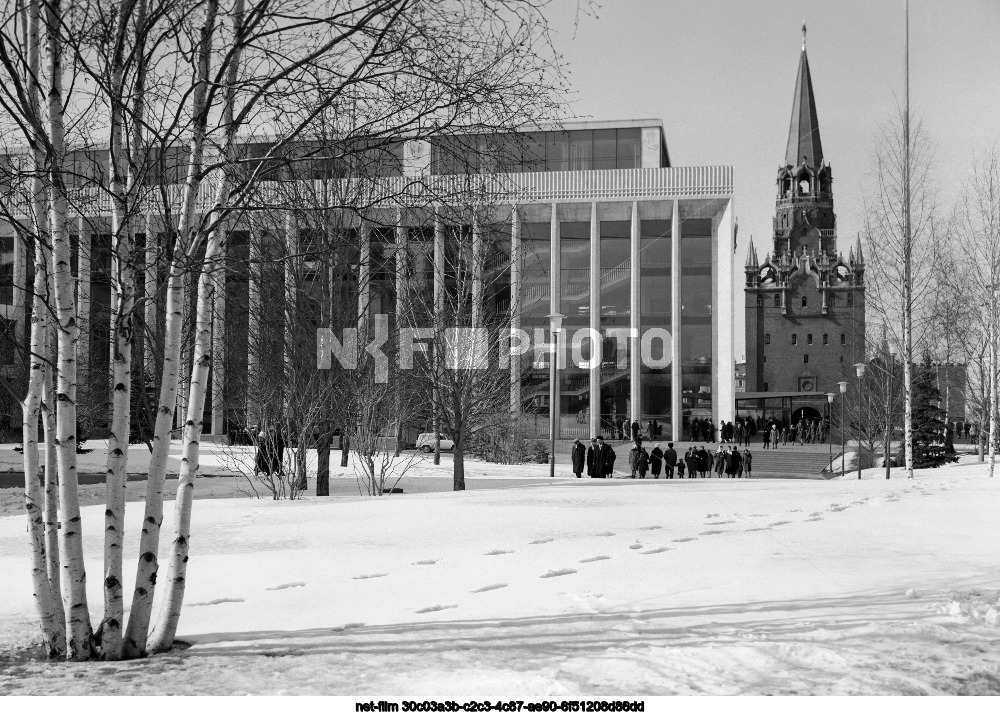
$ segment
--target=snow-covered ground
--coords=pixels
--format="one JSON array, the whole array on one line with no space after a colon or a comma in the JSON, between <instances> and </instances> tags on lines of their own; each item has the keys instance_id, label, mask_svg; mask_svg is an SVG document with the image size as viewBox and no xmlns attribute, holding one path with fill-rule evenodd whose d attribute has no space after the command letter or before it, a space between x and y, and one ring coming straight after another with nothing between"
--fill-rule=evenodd
<instances>
[{"instance_id":1,"label":"snow-covered ground","mask_svg":"<svg viewBox=\"0 0 1000 716\"><path fill-rule=\"evenodd\" d=\"M448 492L450 458L440 467L421 462L403 479L404 495L359 497L353 476L335 469L334 497L275 502L223 496L232 478L204 478L196 489L216 493L195 503L187 595L178 637L192 648L146 660L113 664L49 664L10 657L35 638L23 514L0 517L0 693L195 693L199 694L282 693L498 698L574 698L591 695L786 693L827 694L1000 693L1000 477L987 479L984 466L969 463L890 480L549 480L547 465L503 467L470 462L468 492ZM92 612L100 614L101 505L83 509ZM142 506L131 502L127 519L132 569ZM169 504L164 535L172 529Z\"/></svg>"}]
</instances>

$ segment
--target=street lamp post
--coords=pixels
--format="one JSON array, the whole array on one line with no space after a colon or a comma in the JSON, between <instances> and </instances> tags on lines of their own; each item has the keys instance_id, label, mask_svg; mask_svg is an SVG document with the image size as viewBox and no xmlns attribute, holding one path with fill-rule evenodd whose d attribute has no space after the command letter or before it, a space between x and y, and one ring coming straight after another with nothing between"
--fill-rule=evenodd
<instances>
[{"instance_id":1,"label":"street lamp post","mask_svg":"<svg viewBox=\"0 0 1000 716\"><path fill-rule=\"evenodd\" d=\"M829 458L828 467L832 473L832 406L834 399L834 393L828 392L826 396L828 400L828 419L829 429L827 437L829 452Z\"/></svg>"},{"instance_id":2,"label":"street lamp post","mask_svg":"<svg viewBox=\"0 0 1000 716\"><path fill-rule=\"evenodd\" d=\"M857 438L858 446L857 454L858 474L858 480L861 480L861 425L862 415L861 411L862 389L862 379L865 372L866 364L861 362L854 365L858 380L858 434Z\"/></svg>"},{"instance_id":3,"label":"street lamp post","mask_svg":"<svg viewBox=\"0 0 1000 716\"><path fill-rule=\"evenodd\" d=\"M841 475L845 475L845 441L844 418L844 409L845 401L844 397L846 394L848 383L845 381L839 381L838 386L842 397L841 402L841 421L840 425L842 448L842 468Z\"/></svg>"},{"instance_id":4,"label":"street lamp post","mask_svg":"<svg viewBox=\"0 0 1000 716\"><path fill-rule=\"evenodd\" d=\"M550 330L552 345L550 359L549 423L550 431L550 478L555 476L556 429L557 411L558 407L556 404L559 349L559 336L564 315L559 313L547 316L550 320Z\"/></svg>"}]
</instances>

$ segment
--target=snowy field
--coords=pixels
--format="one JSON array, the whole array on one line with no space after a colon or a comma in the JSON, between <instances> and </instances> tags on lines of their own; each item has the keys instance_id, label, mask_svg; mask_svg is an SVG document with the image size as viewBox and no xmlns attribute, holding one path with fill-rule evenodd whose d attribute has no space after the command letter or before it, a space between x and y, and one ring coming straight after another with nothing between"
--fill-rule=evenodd
<instances>
[{"instance_id":1,"label":"snowy field","mask_svg":"<svg viewBox=\"0 0 1000 716\"><path fill-rule=\"evenodd\" d=\"M22 658L35 637L23 514L12 514L18 490L4 490L5 516L0 517L0 694L326 694L448 698L578 698L590 695L751 694L1000 694L1000 477L987 479L984 466L969 463L885 481L876 469L863 480L549 480L544 464L511 468L469 462L469 491L449 493L450 458L439 468L422 462L403 480L404 495L358 497L353 477L334 468L334 497L279 502L238 497L236 478L199 478L195 508L186 602L178 634L191 648L143 661L96 664L48 664ZM102 506L93 504L83 510L92 612L99 615ZM133 571L141 504L129 505L127 575ZM144 483L134 484L129 499L137 499ZM172 531L172 503L163 528Z\"/></svg>"}]
</instances>

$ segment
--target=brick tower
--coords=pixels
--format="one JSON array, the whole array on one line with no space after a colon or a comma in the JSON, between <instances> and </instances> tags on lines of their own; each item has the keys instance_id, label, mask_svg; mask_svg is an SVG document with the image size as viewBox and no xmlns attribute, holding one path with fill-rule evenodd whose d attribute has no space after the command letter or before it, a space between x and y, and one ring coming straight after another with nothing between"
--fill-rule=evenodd
<instances>
[{"instance_id":1,"label":"brick tower","mask_svg":"<svg viewBox=\"0 0 1000 716\"><path fill-rule=\"evenodd\" d=\"M778 170L772 250L760 262L752 239L745 268L747 392L774 392L818 395L802 395L798 405L807 406L807 417L815 410L821 414L826 392L838 393L837 381L848 380L853 384L854 364L864 357L864 260L859 239L846 260L837 248L836 216L834 212L832 170L823 153L816 107L805 45L805 25L784 164Z\"/></svg>"}]
</instances>

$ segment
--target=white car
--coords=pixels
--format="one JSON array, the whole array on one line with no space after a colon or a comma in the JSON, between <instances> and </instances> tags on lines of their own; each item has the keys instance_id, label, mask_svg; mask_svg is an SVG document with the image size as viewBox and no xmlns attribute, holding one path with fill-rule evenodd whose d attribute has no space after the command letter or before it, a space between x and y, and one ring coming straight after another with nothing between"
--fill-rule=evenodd
<instances>
[{"instance_id":1,"label":"white car","mask_svg":"<svg viewBox=\"0 0 1000 716\"><path fill-rule=\"evenodd\" d=\"M423 433L418 435L415 447L420 450L426 453L434 452L435 448L435 437L434 433ZM445 435L440 434L440 448L442 451L454 449L454 442Z\"/></svg>"}]
</instances>

